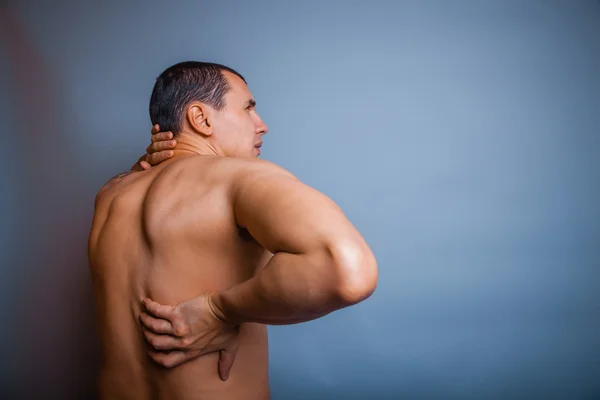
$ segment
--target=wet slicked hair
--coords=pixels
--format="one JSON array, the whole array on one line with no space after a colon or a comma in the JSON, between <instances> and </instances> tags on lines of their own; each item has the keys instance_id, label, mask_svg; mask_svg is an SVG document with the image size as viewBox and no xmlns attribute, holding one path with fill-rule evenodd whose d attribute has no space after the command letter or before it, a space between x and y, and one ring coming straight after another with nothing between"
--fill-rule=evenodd
<instances>
[{"instance_id":1,"label":"wet slicked hair","mask_svg":"<svg viewBox=\"0 0 600 400\"><path fill-rule=\"evenodd\" d=\"M226 106L225 95L231 88L223 72L228 71L238 76L246 82L244 78L235 70L220 64L192 61L188 61L173 65L160 74L156 81L151 95L149 111L152 124L160 124L160 131L171 131L175 136L181 132L183 120L188 105L193 101L198 101L208 105L217 110L221 110Z\"/></svg>"}]
</instances>

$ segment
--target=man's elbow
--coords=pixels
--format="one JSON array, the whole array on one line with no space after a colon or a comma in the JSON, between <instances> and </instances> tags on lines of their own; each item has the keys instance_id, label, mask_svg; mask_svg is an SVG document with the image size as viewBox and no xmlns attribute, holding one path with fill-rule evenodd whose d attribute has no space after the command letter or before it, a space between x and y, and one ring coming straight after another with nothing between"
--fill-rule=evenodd
<instances>
[{"instance_id":1,"label":"man's elbow","mask_svg":"<svg viewBox=\"0 0 600 400\"><path fill-rule=\"evenodd\" d=\"M347 245L340 249L338 256L337 269L338 267L338 295L342 302L348 305L352 305L363 301L372 295L377 286L378 280L378 272L377 261L371 251L366 244L361 246L353 245Z\"/></svg>"}]
</instances>

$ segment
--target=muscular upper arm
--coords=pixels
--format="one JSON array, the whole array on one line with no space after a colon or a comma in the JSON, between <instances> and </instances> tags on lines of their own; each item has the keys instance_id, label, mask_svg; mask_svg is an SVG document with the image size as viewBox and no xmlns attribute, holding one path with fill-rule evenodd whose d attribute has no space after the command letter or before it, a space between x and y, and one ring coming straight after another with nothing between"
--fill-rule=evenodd
<instances>
[{"instance_id":1,"label":"muscular upper arm","mask_svg":"<svg viewBox=\"0 0 600 400\"><path fill-rule=\"evenodd\" d=\"M261 160L246 167L236 178L234 193L234 209L236 221L240 226L245 227L260 244L273 253L282 252L303 254L328 248L334 244L347 243L354 245L365 245L357 231L344 215L340 208L328 197L316 190L304 184L287 171L271 163Z\"/></svg>"}]
</instances>

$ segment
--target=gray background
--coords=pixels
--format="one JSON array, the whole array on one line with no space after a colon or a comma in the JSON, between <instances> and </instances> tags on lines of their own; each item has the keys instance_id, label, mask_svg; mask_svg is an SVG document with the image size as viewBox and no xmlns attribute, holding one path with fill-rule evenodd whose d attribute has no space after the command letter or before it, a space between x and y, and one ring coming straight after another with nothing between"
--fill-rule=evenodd
<instances>
[{"instance_id":1,"label":"gray background","mask_svg":"<svg viewBox=\"0 0 600 400\"><path fill-rule=\"evenodd\" d=\"M273 399L496 399L517 398L600 399L600 1L360 1L292 2L63 2L21 1L2 6L0 105L2 139L0 191L0 352L0 397L90 398L97 353L92 297L86 261L86 244L95 193L109 177L130 167L149 142L148 103L154 80L166 67L183 60L219 61L244 74L270 132L264 139L263 158L278 163L337 202L373 248L381 269L378 289L368 301L310 323L270 328L270 369Z\"/></svg>"}]
</instances>

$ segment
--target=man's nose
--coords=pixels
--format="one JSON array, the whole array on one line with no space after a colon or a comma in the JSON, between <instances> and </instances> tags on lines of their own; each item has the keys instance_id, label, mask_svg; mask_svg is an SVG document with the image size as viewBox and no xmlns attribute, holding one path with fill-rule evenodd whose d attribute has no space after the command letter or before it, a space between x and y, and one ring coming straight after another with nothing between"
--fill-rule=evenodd
<instances>
[{"instance_id":1,"label":"man's nose","mask_svg":"<svg viewBox=\"0 0 600 400\"><path fill-rule=\"evenodd\" d=\"M259 122L256 127L256 132L259 134L263 135L267 133L268 132L268 128L266 124L260 118Z\"/></svg>"}]
</instances>

